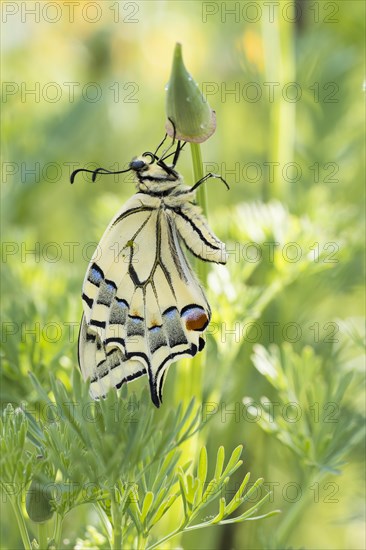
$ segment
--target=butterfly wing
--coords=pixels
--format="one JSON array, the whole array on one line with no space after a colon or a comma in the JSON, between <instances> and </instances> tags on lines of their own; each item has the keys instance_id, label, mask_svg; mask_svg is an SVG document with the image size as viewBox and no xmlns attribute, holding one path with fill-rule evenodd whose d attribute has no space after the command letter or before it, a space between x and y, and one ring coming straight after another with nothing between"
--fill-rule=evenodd
<instances>
[{"instance_id":1,"label":"butterfly wing","mask_svg":"<svg viewBox=\"0 0 366 550\"><path fill-rule=\"evenodd\" d=\"M224 244L216 236L209 227L205 218L201 213L201 209L197 206L187 202L181 208L172 208L171 211L174 223L180 236L189 250L196 256L202 260L218 263L225 264L227 260L227 255Z\"/></svg>"},{"instance_id":2,"label":"butterfly wing","mask_svg":"<svg viewBox=\"0 0 366 550\"><path fill-rule=\"evenodd\" d=\"M109 225L88 267L83 286L83 302L84 312L79 335L79 362L84 378L91 378L91 395L96 398L106 394L111 387L117 387L144 374L148 375L152 400L157 407L161 403L164 377L170 364L181 357L194 355L203 348L205 342L202 335L210 319L210 309L203 291L194 274L182 250L172 212L161 208L161 199L139 193L130 199Z\"/></svg>"},{"instance_id":3,"label":"butterfly wing","mask_svg":"<svg viewBox=\"0 0 366 550\"><path fill-rule=\"evenodd\" d=\"M133 279L134 265L138 262L142 263L142 254L138 253L140 240L139 235L146 225L152 227L159 202L146 197L141 198L135 194L124 206L111 222L104 234L90 262L84 279L82 295L84 313L79 334L79 363L84 379L91 378L91 395L95 398L106 394L109 388L120 385L124 382L134 379L146 373L146 366L138 360L127 362L126 340L137 330L137 320L130 317L130 307L136 289ZM150 253L144 257L144 264L147 270L151 269L154 255ZM149 238L151 252L154 246L153 238L155 230Z\"/></svg>"}]
</instances>

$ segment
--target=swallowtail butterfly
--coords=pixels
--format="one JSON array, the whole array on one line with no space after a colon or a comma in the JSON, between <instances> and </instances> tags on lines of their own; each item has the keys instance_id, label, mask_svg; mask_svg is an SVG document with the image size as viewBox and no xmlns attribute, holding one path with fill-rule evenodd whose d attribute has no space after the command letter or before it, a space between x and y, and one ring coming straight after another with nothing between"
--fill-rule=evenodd
<instances>
[{"instance_id":1,"label":"swallowtail butterfly","mask_svg":"<svg viewBox=\"0 0 366 550\"><path fill-rule=\"evenodd\" d=\"M175 169L179 154L185 144L178 141L174 153L167 154L168 148L160 157L156 154L167 136L154 153L147 152L131 161L128 170L113 172L100 168L94 170L75 170L71 176L71 184L79 171L91 172L94 182L98 174L122 173L131 170L135 173L137 191L117 213L108 226L88 266L82 289L83 314L79 334L78 351L79 363L84 380L90 378L90 393L93 398L104 396L110 388L120 386L143 375L148 377L152 402L158 407L161 403L164 378L170 364L182 357L192 357L205 347L204 332L210 320L211 314L205 293L190 265L183 250L182 242L191 253L202 260L225 264L227 259L226 247L212 232L195 201L195 189L210 177L221 177L210 173L191 187L185 186L182 177ZM167 158L173 155L172 164L167 164Z\"/></svg>"}]
</instances>

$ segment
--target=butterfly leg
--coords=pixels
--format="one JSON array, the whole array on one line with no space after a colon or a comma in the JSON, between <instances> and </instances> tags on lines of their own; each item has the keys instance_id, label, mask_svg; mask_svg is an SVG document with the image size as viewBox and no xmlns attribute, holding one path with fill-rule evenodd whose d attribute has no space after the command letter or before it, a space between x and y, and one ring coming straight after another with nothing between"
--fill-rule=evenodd
<instances>
[{"instance_id":1,"label":"butterfly leg","mask_svg":"<svg viewBox=\"0 0 366 550\"><path fill-rule=\"evenodd\" d=\"M210 172L204 176L199 180L191 187L190 192L191 192L197 189L198 187L209 179L212 178L220 179L223 182L227 188L227 189L231 189L230 188L228 184L224 178L220 175L216 174Z\"/></svg>"}]
</instances>

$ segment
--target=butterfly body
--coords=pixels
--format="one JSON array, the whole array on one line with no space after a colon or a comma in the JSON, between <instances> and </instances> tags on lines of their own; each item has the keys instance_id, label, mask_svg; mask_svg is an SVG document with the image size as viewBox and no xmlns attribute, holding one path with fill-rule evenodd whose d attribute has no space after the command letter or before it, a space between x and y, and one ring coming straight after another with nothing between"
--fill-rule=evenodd
<instances>
[{"instance_id":1,"label":"butterfly body","mask_svg":"<svg viewBox=\"0 0 366 550\"><path fill-rule=\"evenodd\" d=\"M152 401L158 408L162 401L162 389L165 375L170 364L182 357L192 357L205 346L203 334L210 320L211 312L205 294L184 253L182 243L196 256L205 261L226 263L225 245L213 234L199 208L194 204L195 190L185 185L181 176L173 167L161 162L148 162L146 154L131 161L130 168L135 171L137 193L130 198L110 222L90 262L84 279L82 295L84 312L79 333L79 362L83 376L91 381L90 391L94 399L104 395L112 387L116 387L146 374L149 380Z\"/></svg>"}]
</instances>

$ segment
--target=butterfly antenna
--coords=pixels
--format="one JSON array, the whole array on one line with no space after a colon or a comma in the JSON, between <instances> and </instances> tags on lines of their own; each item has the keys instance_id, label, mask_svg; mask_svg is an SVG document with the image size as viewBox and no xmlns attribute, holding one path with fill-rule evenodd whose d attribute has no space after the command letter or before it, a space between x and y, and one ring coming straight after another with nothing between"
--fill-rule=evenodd
<instances>
[{"instance_id":1,"label":"butterfly antenna","mask_svg":"<svg viewBox=\"0 0 366 550\"><path fill-rule=\"evenodd\" d=\"M176 150L171 153L160 159L160 161L164 162L165 160L173 155L174 155L173 162L172 164L174 168L177 162L181 151L186 144L188 142L184 142L182 143L179 139Z\"/></svg>"},{"instance_id":2,"label":"butterfly antenna","mask_svg":"<svg viewBox=\"0 0 366 550\"><path fill-rule=\"evenodd\" d=\"M125 173L131 171L131 168L119 171L111 171L103 168L99 168L95 170L93 175L92 180L95 181L97 175L100 174L113 175Z\"/></svg>"},{"instance_id":3,"label":"butterfly antenna","mask_svg":"<svg viewBox=\"0 0 366 550\"><path fill-rule=\"evenodd\" d=\"M178 140L178 142L176 150L173 159L173 160L172 164L174 168L175 166L178 161L179 155L183 148L186 143L184 141L182 145L180 140Z\"/></svg>"},{"instance_id":4,"label":"butterfly antenna","mask_svg":"<svg viewBox=\"0 0 366 550\"><path fill-rule=\"evenodd\" d=\"M162 145L163 145L167 138L168 134L166 132L165 135L163 139L158 146L155 151L155 153L153 153L154 157L157 158L157 155L158 151Z\"/></svg>"},{"instance_id":5,"label":"butterfly antenna","mask_svg":"<svg viewBox=\"0 0 366 550\"><path fill-rule=\"evenodd\" d=\"M76 176L79 172L86 172L94 174L94 171L85 169L78 169L74 171L73 171L70 177L70 181L72 185L73 184Z\"/></svg>"},{"instance_id":6,"label":"butterfly antenna","mask_svg":"<svg viewBox=\"0 0 366 550\"><path fill-rule=\"evenodd\" d=\"M82 169L78 169L73 172L70 177L70 181L72 185L73 184L75 179L75 176L80 172L85 172L92 173L92 181L95 182L98 174L108 174L106 175L119 174L128 172L132 169L130 168L125 170L117 171L114 172L101 167L94 170Z\"/></svg>"},{"instance_id":7,"label":"butterfly antenna","mask_svg":"<svg viewBox=\"0 0 366 550\"><path fill-rule=\"evenodd\" d=\"M174 144L176 139L176 128L174 123L172 119L170 118L168 118L173 127L173 135L172 142L163 152L160 157L161 162L162 161L170 156L171 155L165 155ZM167 133L162 143L161 142L161 146L164 142L168 134ZM160 144L159 147L160 149Z\"/></svg>"},{"instance_id":8,"label":"butterfly antenna","mask_svg":"<svg viewBox=\"0 0 366 550\"><path fill-rule=\"evenodd\" d=\"M168 117L168 119L172 125L173 129L173 139L172 144L174 144L176 137L176 127L174 121L172 119Z\"/></svg>"},{"instance_id":9,"label":"butterfly antenna","mask_svg":"<svg viewBox=\"0 0 366 550\"><path fill-rule=\"evenodd\" d=\"M145 152L144 151L143 156L150 156L152 160L152 161L157 160L159 160L159 158L157 154L159 150L167 139L168 135L169 134L165 133L165 136L157 147L154 153L149 152ZM161 156L160 158L162 158L167 150L172 146L170 144L169 148L167 148Z\"/></svg>"}]
</instances>

